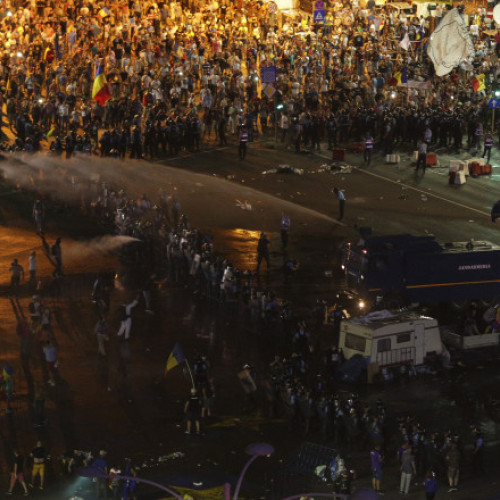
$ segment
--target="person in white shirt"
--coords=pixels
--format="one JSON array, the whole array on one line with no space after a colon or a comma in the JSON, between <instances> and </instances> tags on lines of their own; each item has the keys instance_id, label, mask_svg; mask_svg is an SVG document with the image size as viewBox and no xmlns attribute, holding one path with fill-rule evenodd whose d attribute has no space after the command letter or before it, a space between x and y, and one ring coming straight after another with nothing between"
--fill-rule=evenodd
<instances>
[{"instance_id":1,"label":"person in white shirt","mask_svg":"<svg viewBox=\"0 0 500 500\"><path fill-rule=\"evenodd\" d=\"M130 336L132 323L131 313L133 308L137 306L140 296L138 295L133 301L127 304L123 304L121 307L123 311L123 315L121 319L120 327L116 336L120 337L124 335L125 340L128 340Z\"/></svg>"}]
</instances>

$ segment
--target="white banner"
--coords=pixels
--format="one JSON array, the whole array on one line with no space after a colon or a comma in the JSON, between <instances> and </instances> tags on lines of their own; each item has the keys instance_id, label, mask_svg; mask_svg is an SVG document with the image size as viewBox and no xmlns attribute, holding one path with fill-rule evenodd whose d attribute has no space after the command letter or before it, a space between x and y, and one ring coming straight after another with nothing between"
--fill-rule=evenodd
<instances>
[{"instance_id":1,"label":"white banner","mask_svg":"<svg viewBox=\"0 0 500 500\"><path fill-rule=\"evenodd\" d=\"M453 68L459 65L462 61L466 61L473 54L474 49L472 40L465 24L457 9L453 9L447 13L431 36L427 52L434 64L435 71L438 76L443 76L451 72Z\"/></svg>"}]
</instances>

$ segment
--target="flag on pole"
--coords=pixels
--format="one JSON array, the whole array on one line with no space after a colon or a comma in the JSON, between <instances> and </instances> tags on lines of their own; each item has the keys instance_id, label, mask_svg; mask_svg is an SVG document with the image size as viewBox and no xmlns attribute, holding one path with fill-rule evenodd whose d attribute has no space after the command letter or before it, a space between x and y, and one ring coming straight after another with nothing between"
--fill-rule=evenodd
<instances>
[{"instance_id":1,"label":"flag on pole","mask_svg":"<svg viewBox=\"0 0 500 500\"><path fill-rule=\"evenodd\" d=\"M103 72L100 63L97 69L96 76L93 83L92 94L92 98L99 102L102 107L111 97L110 89L105 76Z\"/></svg>"},{"instance_id":2,"label":"flag on pole","mask_svg":"<svg viewBox=\"0 0 500 500\"><path fill-rule=\"evenodd\" d=\"M480 74L475 77L472 81L472 87L475 93L479 92L480 91L485 90L485 74Z\"/></svg>"},{"instance_id":3,"label":"flag on pole","mask_svg":"<svg viewBox=\"0 0 500 500\"><path fill-rule=\"evenodd\" d=\"M168 358L165 369L164 375L166 376L168 372L186 360L182 349L178 342L176 343L173 349Z\"/></svg>"}]
</instances>

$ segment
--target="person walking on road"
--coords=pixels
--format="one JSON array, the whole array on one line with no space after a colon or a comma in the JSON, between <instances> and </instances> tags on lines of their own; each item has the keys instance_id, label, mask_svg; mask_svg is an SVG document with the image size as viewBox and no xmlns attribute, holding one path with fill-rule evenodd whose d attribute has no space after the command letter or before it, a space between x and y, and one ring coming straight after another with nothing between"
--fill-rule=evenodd
<instances>
[{"instance_id":1,"label":"person walking on road","mask_svg":"<svg viewBox=\"0 0 500 500\"><path fill-rule=\"evenodd\" d=\"M260 267L262 260L266 260L266 268L269 272L269 264L270 266L269 257L269 248L270 242L267 237L265 232L261 232L257 247L257 274L259 273Z\"/></svg>"},{"instance_id":2,"label":"person walking on road","mask_svg":"<svg viewBox=\"0 0 500 500\"><path fill-rule=\"evenodd\" d=\"M364 163L366 167L370 166L373 149L374 143L373 138L369 132L368 132L365 137L364 156Z\"/></svg>"},{"instance_id":3,"label":"person walking on road","mask_svg":"<svg viewBox=\"0 0 500 500\"><path fill-rule=\"evenodd\" d=\"M434 500L437 492L437 483L436 479L435 474L433 471L429 470L426 475L424 482L425 492L426 496L426 500Z\"/></svg>"},{"instance_id":4,"label":"person walking on road","mask_svg":"<svg viewBox=\"0 0 500 500\"><path fill-rule=\"evenodd\" d=\"M284 214L283 213L281 220L281 239L282 247L283 251L285 251L287 247L288 244L289 232L291 225L291 221L290 217Z\"/></svg>"},{"instance_id":5,"label":"person walking on road","mask_svg":"<svg viewBox=\"0 0 500 500\"><path fill-rule=\"evenodd\" d=\"M39 476L40 482L39 489L42 490L44 489L45 463L46 457L46 453L41 441L37 441L36 445L31 452L30 456L33 460L33 464L31 480L31 487L34 487L35 480L37 476Z\"/></svg>"},{"instance_id":6,"label":"person walking on road","mask_svg":"<svg viewBox=\"0 0 500 500\"><path fill-rule=\"evenodd\" d=\"M41 234L43 231L44 216L45 214L44 206L43 202L39 199L37 199L34 203L32 212L36 227L37 234Z\"/></svg>"},{"instance_id":7,"label":"person walking on road","mask_svg":"<svg viewBox=\"0 0 500 500\"><path fill-rule=\"evenodd\" d=\"M485 137L484 142L484 148L482 157L483 159L486 155L487 157L487 164L491 163L490 162L491 152L493 144L493 138L490 132L488 132Z\"/></svg>"},{"instance_id":8,"label":"person walking on road","mask_svg":"<svg viewBox=\"0 0 500 500\"><path fill-rule=\"evenodd\" d=\"M333 192L339 203L339 213L338 220L341 221L344 217L345 202L346 200L344 193L336 187L334 187L332 192Z\"/></svg>"},{"instance_id":9,"label":"person walking on road","mask_svg":"<svg viewBox=\"0 0 500 500\"><path fill-rule=\"evenodd\" d=\"M403 453L401 459L401 468L400 493L408 495L411 482L412 476L416 475L415 457L412 450L411 446L407 442L406 447Z\"/></svg>"},{"instance_id":10,"label":"person walking on road","mask_svg":"<svg viewBox=\"0 0 500 500\"><path fill-rule=\"evenodd\" d=\"M200 435L200 423L202 408L202 403L195 388L191 388L191 393L189 399L185 402L184 412L186 416L186 434L191 434L192 424L194 423L196 431L196 434Z\"/></svg>"},{"instance_id":11,"label":"person walking on road","mask_svg":"<svg viewBox=\"0 0 500 500\"><path fill-rule=\"evenodd\" d=\"M372 487L376 492L381 493L381 484L382 476L383 468L382 470L383 462L383 457L380 450L380 445L376 445L370 453L371 466L372 472Z\"/></svg>"},{"instance_id":12,"label":"person walking on road","mask_svg":"<svg viewBox=\"0 0 500 500\"><path fill-rule=\"evenodd\" d=\"M240 160L244 160L246 156L247 150L247 144L249 140L249 134L248 130L246 126L242 126L240 130L239 137L239 158Z\"/></svg>"},{"instance_id":13,"label":"person walking on road","mask_svg":"<svg viewBox=\"0 0 500 500\"><path fill-rule=\"evenodd\" d=\"M57 350L54 344L50 338L43 347L43 352L49 377L48 383L53 386L55 386L55 377L57 365Z\"/></svg>"},{"instance_id":14,"label":"person walking on road","mask_svg":"<svg viewBox=\"0 0 500 500\"><path fill-rule=\"evenodd\" d=\"M25 481L24 474L24 457L18 450L14 450L14 462L13 467L11 472L9 489L6 493L6 495L12 495L15 484L18 482L20 483L24 491L24 496L29 496L29 492Z\"/></svg>"},{"instance_id":15,"label":"person walking on road","mask_svg":"<svg viewBox=\"0 0 500 500\"><path fill-rule=\"evenodd\" d=\"M105 342L109 340L109 329L107 321L104 316L100 316L94 328L94 332L96 336L98 345L98 354L101 356L106 356Z\"/></svg>"},{"instance_id":16,"label":"person walking on road","mask_svg":"<svg viewBox=\"0 0 500 500\"><path fill-rule=\"evenodd\" d=\"M448 493L449 492L457 491L458 487L459 476L460 458L461 460L460 452L456 443L452 443L450 448L445 458L447 465L447 475L449 487Z\"/></svg>"},{"instance_id":17,"label":"person walking on road","mask_svg":"<svg viewBox=\"0 0 500 500\"><path fill-rule=\"evenodd\" d=\"M476 474L484 474L484 462L483 458L484 448L484 438L482 433L475 428L473 431L474 437L473 462L473 467Z\"/></svg>"},{"instance_id":18,"label":"person walking on road","mask_svg":"<svg viewBox=\"0 0 500 500\"><path fill-rule=\"evenodd\" d=\"M37 264L36 251L33 250L30 255L28 259L29 282L29 285L32 291L36 290L37 286L36 278L37 268Z\"/></svg>"},{"instance_id":19,"label":"person walking on road","mask_svg":"<svg viewBox=\"0 0 500 500\"><path fill-rule=\"evenodd\" d=\"M425 174L427 158L427 146L428 148L427 142L423 141L420 142L418 153L418 157L416 165L416 172L417 174L421 165L424 174Z\"/></svg>"},{"instance_id":20,"label":"person walking on road","mask_svg":"<svg viewBox=\"0 0 500 500\"><path fill-rule=\"evenodd\" d=\"M96 477L96 481L95 485L96 489L96 495L98 500L102 500L107 499L108 479L107 477L108 473L108 466L106 458L107 452L104 450L100 450L98 459L97 457L92 464L92 467L98 470L103 474L103 477Z\"/></svg>"},{"instance_id":21,"label":"person walking on road","mask_svg":"<svg viewBox=\"0 0 500 500\"><path fill-rule=\"evenodd\" d=\"M14 259L10 266L9 270L11 274L11 289L15 292L20 285L21 282L24 281L24 270L23 266L18 263L18 259Z\"/></svg>"}]
</instances>

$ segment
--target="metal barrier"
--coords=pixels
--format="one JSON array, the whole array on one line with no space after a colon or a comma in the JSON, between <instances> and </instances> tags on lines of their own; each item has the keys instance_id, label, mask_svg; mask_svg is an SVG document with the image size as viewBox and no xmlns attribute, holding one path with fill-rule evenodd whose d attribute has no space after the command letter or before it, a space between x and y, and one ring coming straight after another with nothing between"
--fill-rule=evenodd
<instances>
[{"instance_id":1,"label":"metal barrier","mask_svg":"<svg viewBox=\"0 0 500 500\"><path fill-rule=\"evenodd\" d=\"M284 463L282 468L273 475L272 480L272 493L271 498L274 500L281 500L289 495L293 495L298 491L310 491L319 483L320 479L316 476L315 471L316 467L323 465L329 465L338 453L335 449L329 448L315 443L305 442L298 449L295 455L289 460ZM342 499L342 497L337 495L337 498ZM330 494L330 498L335 498Z\"/></svg>"}]
</instances>

